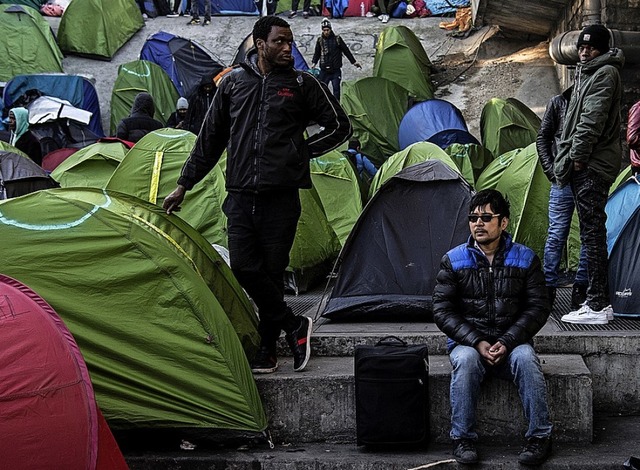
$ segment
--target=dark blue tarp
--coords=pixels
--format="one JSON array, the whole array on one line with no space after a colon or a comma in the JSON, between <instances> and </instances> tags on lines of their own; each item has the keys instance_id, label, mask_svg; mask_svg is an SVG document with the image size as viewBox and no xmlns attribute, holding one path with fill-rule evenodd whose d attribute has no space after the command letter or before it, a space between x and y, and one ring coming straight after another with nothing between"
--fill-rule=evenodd
<instances>
[{"instance_id":1,"label":"dark blue tarp","mask_svg":"<svg viewBox=\"0 0 640 470\"><path fill-rule=\"evenodd\" d=\"M426 2L427 6L433 15L440 15L455 12L458 7L466 7L470 6L470 0L427 0Z\"/></svg>"},{"instance_id":2,"label":"dark blue tarp","mask_svg":"<svg viewBox=\"0 0 640 470\"><path fill-rule=\"evenodd\" d=\"M331 14L332 18L342 18L346 9L348 8L349 4L349 0L325 0L324 4L327 9Z\"/></svg>"},{"instance_id":3,"label":"dark blue tarp","mask_svg":"<svg viewBox=\"0 0 640 470\"><path fill-rule=\"evenodd\" d=\"M212 8L211 11L212 15L258 15L259 13L254 0L211 0L212 4Z\"/></svg>"},{"instance_id":4,"label":"dark blue tarp","mask_svg":"<svg viewBox=\"0 0 640 470\"><path fill-rule=\"evenodd\" d=\"M636 179L628 180L619 186L608 199L605 209L607 216L606 220L608 253L611 253L619 236L635 211L640 207L640 185Z\"/></svg>"},{"instance_id":5,"label":"dark blue tarp","mask_svg":"<svg viewBox=\"0 0 640 470\"><path fill-rule=\"evenodd\" d=\"M140 53L140 59L155 63L165 71L182 97L189 97L201 82L203 76L212 74L216 75L224 69L224 64L215 59L197 42L163 31L151 35L145 42Z\"/></svg>"},{"instance_id":6,"label":"dark blue tarp","mask_svg":"<svg viewBox=\"0 0 640 470\"><path fill-rule=\"evenodd\" d=\"M439 99L430 99L416 104L407 111L399 126L398 135L398 140L401 151L416 142L427 141L433 143L444 149L454 143L465 144L481 144L469 132L463 116L459 109L447 101Z\"/></svg>"}]
</instances>

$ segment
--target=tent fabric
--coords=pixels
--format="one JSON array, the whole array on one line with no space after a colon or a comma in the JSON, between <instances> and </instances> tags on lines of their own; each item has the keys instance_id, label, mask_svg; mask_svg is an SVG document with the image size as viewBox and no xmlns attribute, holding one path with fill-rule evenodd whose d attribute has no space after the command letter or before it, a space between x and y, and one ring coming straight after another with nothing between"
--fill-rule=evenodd
<instances>
[{"instance_id":1,"label":"tent fabric","mask_svg":"<svg viewBox=\"0 0 640 470\"><path fill-rule=\"evenodd\" d=\"M125 145L120 142L98 142L81 149L68 157L51 172L51 177L63 187L83 187L104 188L120 163L124 158L128 150Z\"/></svg>"},{"instance_id":2,"label":"tent fabric","mask_svg":"<svg viewBox=\"0 0 640 470\"><path fill-rule=\"evenodd\" d=\"M448 13L452 13L456 12L457 8L466 7L470 6L471 2L468 0L427 0L426 2L427 6L432 13L432 15L443 15Z\"/></svg>"},{"instance_id":3,"label":"tent fabric","mask_svg":"<svg viewBox=\"0 0 640 470\"><path fill-rule=\"evenodd\" d=\"M638 260L640 256L640 245L637 241L640 237L640 183L634 179L622 184L611 196L606 206L607 220L607 235L609 254L609 283L611 303L616 316L636 318L640 318L640 264Z\"/></svg>"},{"instance_id":4,"label":"tent fabric","mask_svg":"<svg viewBox=\"0 0 640 470\"><path fill-rule=\"evenodd\" d=\"M56 42L55 36L46 20L42 18L39 12L28 6L16 5L0 5L0 29L2 33L0 37L0 82L7 82L16 75L46 72L62 72L62 62L63 56Z\"/></svg>"},{"instance_id":5,"label":"tent fabric","mask_svg":"<svg viewBox=\"0 0 640 470\"><path fill-rule=\"evenodd\" d=\"M453 143L464 144L479 144L476 138L470 134L462 113L456 106L442 99L431 99L416 104L408 110L400 123L398 130L398 138L399 148L403 149L416 142L427 141L434 143L444 149Z\"/></svg>"},{"instance_id":6,"label":"tent fabric","mask_svg":"<svg viewBox=\"0 0 640 470\"><path fill-rule=\"evenodd\" d=\"M362 198L357 176L350 162L341 152L335 150L329 153L311 160L310 165L312 182L317 191L329 224L340 241L342 247L362 211Z\"/></svg>"},{"instance_id":7,"label":"tent fabric","mask_svg":"<svg viewBox=\"0 0 640 470\"><path fill-rule=\"evenodd\" d=\"M169 77L159 65L145 60L135 60L118 66L118 73L112 89L110 129L111 135L115 134L119 121L130 114L136 95L142 92L147 92L154 98L155 110L154 118L165 124L175 109L177 100L180 96L175 86Z\"/></svg>"},{"instance_id":8,"label":"tent fabric","mask_svg":"<svg viewBox=\"0 0 640 470\"><path fill-rule=\"evenodd\" d=\"M0 140L0 150L5 151L6 151L20 155L26 158L29 158L27 154L18 149L17 147L13 146L7 142Z\"/></svg>"},{"instance_id":9,"label":"tent fabric","mask_svg":"<svg viewBox=\"0 0 640 470\"><path fill-rule=\"evenodd\" d=\"M211 0L211 15L258 15L259 13L255 0Z\"/></svg>"},{"instance_id":10,"label":"tent fabric","mask_svg":"<svg viewBox=\"0 0 640 470\"><path fill-rule=\"evenodd\" d=\"M21 196L32 192L55 187L56 183L47 174L43 169L29 158L19 154L8 151L0 151L0 200L8 199Z\"/></svg>"},{"instance_id":11,"label":"tent fabric","mask_svg":"<svg viewBox=\"0 0 640 470\"><path fill-rule=\"evenodd\" d=\"M474 179L470 182L475 188L475 182L489 164L493 159L493 155L480 144L467 143L467 144L454 143L445 148L445 152L449 155L463 175L472 175Z\"/></svg>"},{"instance_id":12,"label":"tent fabric","mask_svg":"<svg viewBox=\"0 0 640 470\"><path fill-rule=\"evenodd\" d=\"M254 44L252 34L248 34L239 46L232 60L232 66L237 65L245 61L247 53L254 47ZM294 59L294 68L298 70L308 71L309 67L303 55L294 41L292 45L292 55Z\"/></svg>"},{"instance_id":13,"label":"tent fabric","mask_svg":"<svg viewBox=\"0 0 640 470\"><path fill-rule=\"evenodd\" d=\"M106 60L111 60L115 54L144 24L141 12L134 0L73 0L66 9L61 19L58 31L58 42L62 51L68 54L74 54Z\"/></svg>"},{"instance_id":14,"label":"tent fabric","mask_svg":"<svg viewBox=\"0 0 640 470\"><path fill-rule=\"evenodd\" d=\"M7 201L0 206L0 226L7 241L0 249L4 272L37 290L61 316L76 339L90 371L97 400L105 416L114 428L217 428L260 432L265 429L267 422L241 340L249 340L248 355L258 349L257 320L247 298L216 251L189 226L176 217L167 215L162 209L127 195L95 189L58 189L40 192Z\"/></svg>"},{"instance_id":15,"label":"tent fabric","mask_svg":"<svg viewBox=\"0 0 640 470\"><path fill-rule=\"evenodd\" d=\"M362 152L378 167L384 163L388 157L400 150L397 138L399 125L409 106L409 93L406 89L394 82L384 78L374 77L368 77L353 82L347 81L343 83L342 90L341 103L351 122L354 134L360 141Z\"/></svg>"},{"instance_id":16,"label":"tent fabric","mask_svg":"<svg viewBox=\"0 0 640 470\"><path fill-rule=\"evenodd\" d=\"M182 37L163 31L151 35L145 42L140 53L140 59L155 63L161 67L169 77L175 86L180 96L189 97L201 82L202 78L207 75L216 75L224 69L224 65L217 60L200 44L190 39Z\"/></svg>"},{"instance_id":17,"label":"tent fabric","mask_svg":"<svg viewBox=\"0 0 640 470\"><path fill-rule=\"evenodd\" d=\"M451 248L465 241L469 234L467 216L472 189L459 173L440 160L430 160L407 168L388 179L366 206L353 229L339 257L337 279L322 315L333 320L347 321L397 320L410 317L430 320L431 299L442 256Z\"/></svg>"},{"instance_id":18,"label":"tent fabric","mask_svg":"<svg viewBox=\"0 0 640 470\"><path fill-rule=\"evenodd\" d=\"M369 193L370 200L385 182L404 169L429 160L440 160L450 167L453 171L458 171L458 168L454 161L440 148L434 144L425 142L419 142L408 147L390 157L379 169L372 181ZM473 181L472 175L467 175L467 181Z\"/></svg>"},{"instance_id":19,"label":"tent fabric","mask_svg":"<svg viewBox=\"0 0 640 470\"><path fill-rule=\"evenodd\" d=\"M132 195L151 203L161 206L164 199L174 189L181 170L195 143L196 136L189 131L166 128L151 132L142 138L129 152L108 181L107 188ZM185 200L180 211L175 214L188 223L211 243L227 247L226 217L222 211L222 204L226 196L224 173L222 167L218 164L196 186L186 193Z\"/></svg>"},{"instance_id":20,"label":"tent fabric","mask_svg":"<svg viewBox=\"0 0 640 470\"><path fill-rule=\"evenodd\" d=\"M27 75L19 75L13 78L6 84L3 95L6 108L12 108L18 99L29 90L36 89L46 96L50 96L65 100L75 107L92 113L90 118L89 127L93 133L101 137L104 136L101 120L101 114L97 92L91 81L81 76L64 74L31 74Z\"/></svg>"},{"instance_id":21,"label":"tent fabric","mask_svg":"<svg viewBox=\"0 0 640 470\"><path fill-rule=\"evenodd\" d=\"M56 168L65 160L71 155L80 149L74 148L61 148L50 152L45 155L42 160L41 165L44 170L48 172L52 172Z\"/></svg>"},{"instance_id":22,"label":"tent fabric","mask_svg":"<svg viewBox=\"0 0 640 470\"><path fill-rule=\"evenodd\" d=\"M480 122L482 145L486 148L496 157L513 150L526 147L535 141L541 120L531 109L515 98L502 99L498 98L492 98L485 105L482 110Z\"/></svg>"},{"instance_id":23,"label":"tent fabric","mask_svg":"<svg viewBox=\"0 0 640 470\"><path fill-rule=\"evenodd\" d=\"M408 27L401 25L397 26L387 26L380 35L376 44L376 50L374 59L373 76L385 78L398 84L407 90L412 96L421 101L433 98L434 86L431 80L431 63L418 37Z\"/></svg>"},{"instance_id":24,"label":"tent fabric","mask_svg":"<svg viewBox=\"0 0 640 470\"><path fill-rule=\"evenodd\" d=\"M0 350L0 401L2 405L2 418L0 422L0 433L6 437L11 436L11 442L0 446L0 457L3 467L12 469L31 468L53 468L96 469L98 448L98 417L91 380L84 359L72 335L53 308L40 296L20 281L0 274L0 309L2 321L2 346Z\"/></svg>"}]
</instances>

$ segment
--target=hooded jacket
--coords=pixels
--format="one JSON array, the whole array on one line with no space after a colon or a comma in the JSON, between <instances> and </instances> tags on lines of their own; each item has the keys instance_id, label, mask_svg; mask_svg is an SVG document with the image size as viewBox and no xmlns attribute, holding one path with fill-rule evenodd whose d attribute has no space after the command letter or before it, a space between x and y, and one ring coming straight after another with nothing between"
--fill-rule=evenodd
<instances>
[{"instance_id":1,"label":"hooded jacket","mask_svg":"<svg viewBox=\"0 0 640 470\"><path fill-rule=\"evenodd\" d=\"M474 239L470 236L468 242L449 251L442 259L433 298L433 309L434 321L440 330L448 336L449 351L458 344L474 347L483 340L493 344L499 340L510 352L517 346L531 341L535 334L545 325L550 312L540 260L530 248L513 242L511 236L504 231L501 241L491 266L486 257L475 245Z\"/></svg>"},{"instance_id":2,"label":"hooded jacket","mask_svg":"<svg viewBox=\"0 0 640 470\"><path fill-rule=\"evenodd\" d=\"M630 152L631 165L636 168L640 168L640 100L630 108L628 115L627 132L626 137Z\"/></svg>"},{"instance_id":3,"label":"hooded jacket","mask_svg":"<svg viewBox=\"0 0 640 470\"><path fill-rule=\"evenodd\" d=\"M199 133L206 115L213 100L216 91L216 87L214 81L214 74L208 73L203 75L199 85L191 94L188 98L189 107L183 123L183 128L189 130L195 134ZM211 85L212 87L208 92L205 85Z\"/></svg>"},{"instance_id":4,"label":"hooded jacket","mask_svg":"<svg viewBox=\"0 0 640 470\"><path fill-rule=\"evenodd\" d=\"M553 97L547 105L536 139L536 149L544 173L551 182L555 182L554 167L554 163L557 153L557 149L562 136L564 119L568 103L571 97L572 86L562 93Z\"/></svg>"},{"instance_id":5,"label":"hooded jacket","mask_svg":"<svg viewBox=\"0 0 640 470\"><path fill-rule=\"evenodd\" d=\"M573 161L583 162L606 182L612 183L618 175L621 166L620 117L622 90L620 71L624 64L624 55L620 49L612 49L611 51L596 57L588 62L577 66L573 95L567 109L563 132L554 166L554 171L558 184L565 185L569 183L573 169Z\"/></svg>"},{"instance_id":6,"label":"hooded jacket","mask_svg":"<svg viewBox=\"0 0 640 470\"><path fill-rule=\"evenodd\" d=\"M151 95L143 92L136 95L130 114L127 118L123 118L117 126L116 135L117 138L132 142L137 142L148 133L164 127L161 122L153 118L155 111L155 107L153 99Z\"/></svg>"},{"instance_id":7,"label":"hooded jacket","mask_svg":"<svg viewBox=\"0 0 640 470\"><path fill-rule=\"evenodd\" d=\"M257 67L257 52L254 48L248 55L246 62L223 77L194 147L182 170L178 183L189 190L215 166L226 147L227 151L226 187L228 191L248 191L257 192L278 189L311 187L309 160L332 150L348 139L352 131L348 117L337 101L326 88L312 74L292 69L275 69L264 77ZM324 129L305 140L304 132L312 120Z\"/></svg>"},{"instance_id":8,"label":"hooded jacket","mask_svg":"<svg viewBox=\"0 0 640 470\"><path fill-rule=\"evenodd\" d=\"M340 36L335 35L332 30L327 38L321 35L317 40L312 62L314 64L319 63L320 70L331 71L336 71L342 68L342 54L345 55L351 64L355 64L356 60L349 49Z\"/></svg>"}]
</instances>

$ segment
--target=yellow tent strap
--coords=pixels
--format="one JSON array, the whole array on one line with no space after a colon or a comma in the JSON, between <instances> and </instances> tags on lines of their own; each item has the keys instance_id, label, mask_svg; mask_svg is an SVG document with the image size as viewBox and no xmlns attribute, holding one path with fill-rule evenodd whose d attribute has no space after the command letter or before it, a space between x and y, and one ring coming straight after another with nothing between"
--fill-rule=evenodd
<instances>
[{"instance_id":1,"label":"yellow tent strap","mask_svg":"<svg viewBox=\"0 0 640 470\"><path fill-rule=\"evenodd\" d=\"M163 158L163 151L155 151L155 157L153 166L153 170L151 178L151 182L149 192L149 202L156 204L157 202L158 189L161 170Z\"/></svg>"}]
</instances>

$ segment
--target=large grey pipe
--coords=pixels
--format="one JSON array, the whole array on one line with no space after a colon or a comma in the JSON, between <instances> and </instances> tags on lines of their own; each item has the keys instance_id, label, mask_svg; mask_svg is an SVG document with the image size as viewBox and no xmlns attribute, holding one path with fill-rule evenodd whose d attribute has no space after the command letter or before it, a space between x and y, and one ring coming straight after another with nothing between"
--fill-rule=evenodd
<instances>
[{"instance_id":1,"label":"large grey pipe","mask_svg":"<svg viewBox=\"0 0 640 470\"><path fill-rule=\"evenodd\" d=\"M552 59L557 63L563 65L573 65L577 64L579 60L576 44L581 31L568 31L554 38L550 44L549 49L549 53ZM622 49L625 59L625 63L631 65L640 63L640 32L630 31L609 30L611 37L611 46Z\"/></svg>"}]
</instances>

